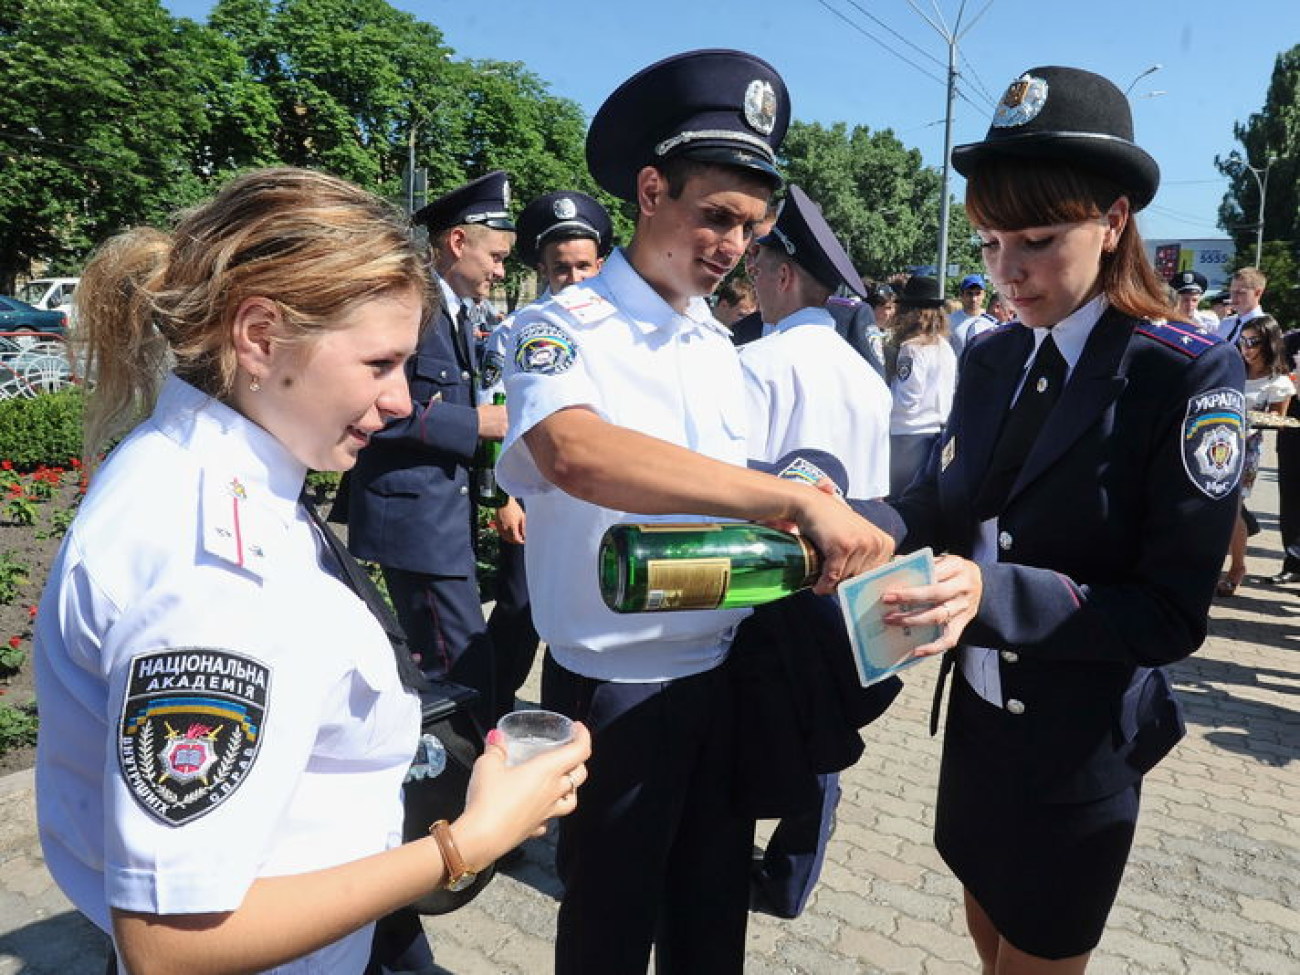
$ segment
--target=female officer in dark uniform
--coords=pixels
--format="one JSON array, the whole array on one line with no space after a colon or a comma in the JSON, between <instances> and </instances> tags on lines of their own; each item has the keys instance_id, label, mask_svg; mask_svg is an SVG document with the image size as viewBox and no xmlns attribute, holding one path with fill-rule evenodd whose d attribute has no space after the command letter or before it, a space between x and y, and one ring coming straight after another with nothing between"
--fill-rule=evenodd
<instances>
[{"instance_id":1,"label":"female officer in dark uniform","mask_svg":"<svg viewBox=\"0 0 1300 975\"><path fill-rule=\"evenodd\" d=\"M955 668L939 787L935 843L964 886L968 924L986 973L1083 972L1117 892L1134 831L1141 779L1184 733L1179 711L1160 666L1192 654L1202 642L1216 577L1232 529L1242 460L1243 373L1235 351L1187 324L1155 323L1172 315L1146 257L1132 216L1153 198L1158 182L1158 166L1132 139L1131 117L1123 93L1104 78L1073 68L1032 68L1009 86L983 142L956 148L953 162L968 179L967 206L993 280L1019 312L1019 320L980 337L967 352L945 435L898 506L908 528L905 547L942 549L934 585L892 593L894 624L938 623L962 629L961 645L944 661L944 678Z\"/></svg>"}]
</instances>

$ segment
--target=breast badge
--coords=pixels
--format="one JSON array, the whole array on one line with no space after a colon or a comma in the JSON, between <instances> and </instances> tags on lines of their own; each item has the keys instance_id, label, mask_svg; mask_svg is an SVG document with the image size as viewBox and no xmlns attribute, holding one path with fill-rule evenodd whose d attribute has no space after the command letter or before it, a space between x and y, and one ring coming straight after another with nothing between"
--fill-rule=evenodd
<instances>
[{"instance_id":1,"label":"breast badge","mask_svg":"<svg viewBox=\"0 0 1300 975\"><path fill-rule=\"evenodd\" d=\"M1225 387L1198 394L1189 400L1183 426L1182 457L1184 467L1192 483L1208 497L1216 499L1226 496L1237 486L1242 472L1244 457L1245 398L1241 391Z\"/></svg>"},{"instance_id":2,"label":"breast badge","mask_svg":"<svg viewBox=\"0 0 1300 975\"><path fill-rule=\"evenodd\" d=\"M177 648L142 655L132 658L118 738L119 768L138 804L157 819L170 826L181 826L210 812L231 796L249 774L259 750L270 681L270 668L250 657L221 650L202 648Z\"/></svg>"}]
</instances>

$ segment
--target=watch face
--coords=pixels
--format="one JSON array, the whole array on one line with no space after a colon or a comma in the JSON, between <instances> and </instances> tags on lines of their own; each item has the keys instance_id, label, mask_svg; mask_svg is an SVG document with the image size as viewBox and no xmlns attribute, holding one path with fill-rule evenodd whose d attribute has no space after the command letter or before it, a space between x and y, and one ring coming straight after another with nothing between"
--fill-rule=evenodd
<instances>
[{"instance_id":1,"label":"watch face","mask_svg":"<svg viewBox=\"0 0 1300 975\"><path fill-rule=\"evenodd\" d=\"M446 889L452 892L459 892L464 890L471 886L477 878L477 873L468 870L447 882Z\"/></svg>"}]
</instances>

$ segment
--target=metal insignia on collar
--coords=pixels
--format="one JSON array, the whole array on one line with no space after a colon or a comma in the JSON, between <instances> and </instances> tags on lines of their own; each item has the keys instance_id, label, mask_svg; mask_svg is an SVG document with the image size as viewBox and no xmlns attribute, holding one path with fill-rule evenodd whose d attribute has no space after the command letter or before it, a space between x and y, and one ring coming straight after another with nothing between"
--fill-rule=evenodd
<instances>
[{"instance_id":1,"label":"metal insignia on collar","mask_svg":"<svg viewBox=\"0 0 1300 975\"><path fill-rule=\"evenodd\" d=\"M778 107L776 94L771 84L765 80L754 79L749 84L746 90L743 107L745 120L754 130L766 136L774 130Z\"/></svg>"},{"instance_id":2,"label":"metal insignia on collar","mask_svg":"<svg viewBox=\"0 0 1300 975\"><path fill-rule=\"evenodd\" d=\"M554 201L552 209L555 217L561 220L572 220L577 214L577 207L572 199L566 197L562 197Z\"/></svg>"},{"instance_id":3,"label":"metal insignia on collar","mask_svg":"<svg viewBox=\"0 0 1300 975\"><path fill-rule=\"evenodd\" d=\"M1036 118L1045 105L1048 94L1048 85L1045 80L1025 73L1009 86L996 108L992 122L993 127L1000 128L1021 126Z\"/></svg>"}]
</instances>

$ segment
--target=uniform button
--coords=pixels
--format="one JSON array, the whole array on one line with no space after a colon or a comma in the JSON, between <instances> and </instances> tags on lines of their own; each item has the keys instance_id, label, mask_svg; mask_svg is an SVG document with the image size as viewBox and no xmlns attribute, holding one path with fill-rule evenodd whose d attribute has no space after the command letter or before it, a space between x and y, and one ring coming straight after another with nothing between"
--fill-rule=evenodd
<instances>
[{"instance_id":1,"label":"uniform button","mask_svg":"<svg viewBox=\"0 0 1300 975\"><path fill-rule=\"evenodd\" d=\"M1013 538L1011 534L1006 531L999 532L998 541L998 545L1001 550L1006 551L1010 549L1013 543Z\"/></svg>"},{"instance_id":2,"label":"uniform button","mask_svg":"<svg viewBox=\"0 0 1300 975\"><path fill-rule=\"evenodd\" d=\"M1024 703L1017 699L1008 699L1006 703L1006 710L1013 715L1021 715L1025 712L1026 708Z\"/></svg>"},{"instance_id":3,"label":"uniform button","mask_svg":"<svg viewBox=\"0 0 1300 975\"><path fill-rule=\"evenodd\" d=\"M1008 664L1013 664L1018 662L1020 656L1015 651L1009 650L1004 650L1000 652L1001 659Z\"/></svg>"},{"instance_id":4,"label":"uniform button","mask_svg":"<svg viewBox=\"0 0 1300 975\"><path fill-rule=\"evenodd\" d=\"M460 374L460 378L463 380L468 380L470 377L470 373L467 371L462 371Z\"/></svg>"},{"instance_id":5,"label":"uniform button","mask_svg":"<svg viewBox=\"0 0 1300 975\"><path fill-rule=\"evenodd\" d=\"M463 485L459 489L459 494L463 496L468 494L468 487Z\"/></svg>"},{"instance_id":6,"label":"uniform button","mask_svg":"<svg viewBox=\"0 0 1300 975\"><path fill-rule=\"evenodd\" d=\"M439 378L445 380L447 379L448 373L446 369L439 370Z\"/></svg>"}]
</instances>

